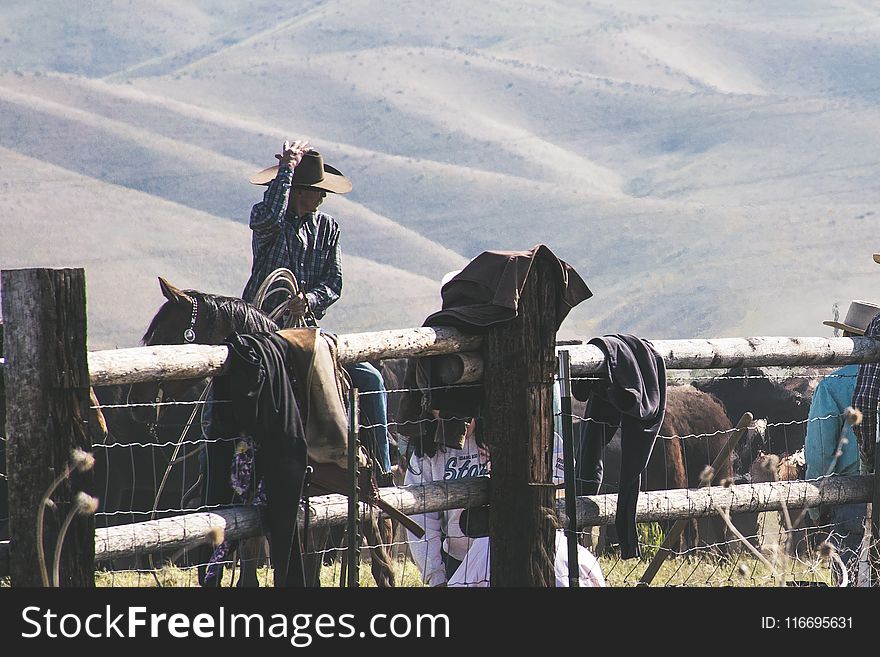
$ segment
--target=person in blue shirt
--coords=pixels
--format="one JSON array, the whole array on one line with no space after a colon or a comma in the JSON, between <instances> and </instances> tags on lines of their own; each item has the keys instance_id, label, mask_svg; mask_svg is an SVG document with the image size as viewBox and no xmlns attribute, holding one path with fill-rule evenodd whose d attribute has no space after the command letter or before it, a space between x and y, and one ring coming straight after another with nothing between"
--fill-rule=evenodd
<instances>
[{"instance_id":1,"label":"person in blue shirt","mask_svg":"<svg viewBox=\"0 0 880 657\"><path fill-rule=\"evenodd\" d=\"M859 369L858 364L850 364L831 373L820 382L813 395L809 413L805 443L806 480L819 480L835 475L857 475L865 472L860 460L858 444L850 417L853 396ZM839 505L832 508L827 519L831 526L829 541L834 545L847 569L852 583L855 579L858 556L864 533L866 503ZM852 301L843 322L825 320L824 324L843 331L843 337L862 336L873 318L880 312L880 306L863 301ZM824 511L814 507L808 511L812 519L821 523L826 520ZM841 574L837 568L832 567L834 584L840 583Z\"/></svg>"}]
</instances>

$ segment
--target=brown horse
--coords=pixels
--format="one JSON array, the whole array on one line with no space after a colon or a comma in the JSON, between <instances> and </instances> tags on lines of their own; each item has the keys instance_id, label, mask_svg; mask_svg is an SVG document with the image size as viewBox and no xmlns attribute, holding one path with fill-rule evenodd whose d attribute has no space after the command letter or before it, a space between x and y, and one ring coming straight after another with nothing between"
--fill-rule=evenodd
<instances>
[{"instance_id":1,"label":"brown horse","mask_svg":"<svg viewBox=\"0 0 880 657\"><path fill-rule=\"evenodd\" d=\"M159 277L160 289L167 300L153 318L142 340L143 345L196 343L201 344L223 344L230 335L277 331L279 326L254 306L238 298L217 296L193 290L181 290ZM214 441L208 443L203 451L207 486L204 490L202 504L229 504L232 498L228 480L234 447L231 441ZM395 586L393 565L385 546L389 541L382 534L374 511L368 506L368 512L362 515L362 531L371 549L372 570L378 586ZM205 381L181 381L151 382L131 385L128 395L129 403L138 404L192 397L192 389L204 386ZM306 585L318 585L322 554L329 529L309 528L309 544L304 556ZM252 563L243 563L240 585L256 585L256 578ZM163 406L158 406L148 414L153 418L158 418ZM135 407L133 412L145 415Z\"/></svg>"},{"instance_id":2,"label":"brown horse","mask_svg":"<svg viewBox=\"0 0 880 657\"><path fill-rule=\"evenodd\" d=\"M688 385L668 387L664 419L656 442L642 479L641 490L646 491L660 491L670 489L699 487L702 470L712 462L730 436L731 424L721 403L711 395ZM727 544L728 531L720 518L691 519L674 550L685 552L700 545ZM620 462L620 437L616 434L603 451L603 466L600 493L617 493ZM733 460L729 458L717 469L714 486L733 478ZM743 522L746 532L752 532L753 520L736 518L735 523ZM580 401L575 407L574 414L582 417L585 409Z\"/></svg>"},{"instance_id":3,"label":"brown horse","mask_svg":"<svg viewBox=\"0 0 880 657\"><path fill-rule=\"evenodd\" d=\"M712 464L732 435L732 425L722 404L712 395L688 385L668 387L667 393L666 414L659 434L666 440L679 443L686 478L684 488L696 488L700 486L704 469ZM718 516L690 520L682 540L682 549L690 549L699 545L719 545L721 550L726 551L730 536L726 526ZM732 484L734 475L732 456L728 456L716 469L712 485Z\"/></svg>"}]
</instances>

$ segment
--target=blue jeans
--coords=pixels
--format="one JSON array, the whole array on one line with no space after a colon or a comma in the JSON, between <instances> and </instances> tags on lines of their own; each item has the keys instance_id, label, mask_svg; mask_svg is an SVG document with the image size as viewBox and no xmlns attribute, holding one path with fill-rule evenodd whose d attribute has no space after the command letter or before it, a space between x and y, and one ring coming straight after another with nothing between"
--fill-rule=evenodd
<instances>
[{"instance_id":1,"label":"blue jeans","mask_svg":"<svg viewBox=\"0 0 880 657\"><path fill-rule=\"evenodd\" d=\"M351 378L352 386L359 390L359 405L366 424L370 425L374 442L374 455L385 473L390 471L391 467L387 428L387 396L383 379L379 371L369 363L363 362L345 366L346 370Z\"/></svg>"}]
</instances>

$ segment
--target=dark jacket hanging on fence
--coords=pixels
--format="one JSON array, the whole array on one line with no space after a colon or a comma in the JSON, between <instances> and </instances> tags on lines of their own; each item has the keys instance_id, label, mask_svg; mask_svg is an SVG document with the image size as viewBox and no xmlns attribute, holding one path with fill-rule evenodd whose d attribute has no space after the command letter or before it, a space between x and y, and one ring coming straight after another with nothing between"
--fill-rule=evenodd
<instances>
[{"instance_id":1,"label":"dark jacket hanging on fence","mask_svg":"<svg viewBox=\"0 0 880 657\"><path fill-rule=\"evenodd\" d=\"M518 315L519 300L534 261L540 257L549 259L553 263L560 291L556 311L556 323L557 329L573 307L582 301L591 297L592 293L578 273L567 263L557 258L546 245L537 245L530 250L518 252L496 251L483 251L442 287L442 309L426 318L423 326L453 326L467 332L484 332L488 326L514 319Z\"/></svg>"},{"instance_id":2,"label":"dark jacket hanging on fence","mask_svg":"<svg viewBox=\"0 0 880 657\"><path fill-rule=\"evenodd\" d=\"M226 374L214 378L214 394L217 402L228 401L216 405L214 413L216 435L229 438L243 433L251 435L256 443L255 480L264 479L268 500L267 519L272 561L275 569L275 586L304 586L302 559L297 529L297 516L307 461L307 449L302 421L294 392L295 382L288 369L290 343L276 333L258 333L249 335L235 334L225 342L230 350Z\"/></svg>"},{"instance_id":3,"label":"dark jacket hanging on fence","mask_svg":"<svg viewBox=\"0 0 880 657\"><path fill-rule=\"evenodd\" d=\"M483 251L442 287L442 309L425 318L422 326L452 326L469 333L487 332L489 326L510 321L517 317L520 298L535 259L546 258L552 263L559 289L558 302L555 312L557 329L575 305L593 296L588 286L571 266L557 258L547 246L540 244L527 251ZM432 454L433 445L440 444L461 448L469 419L480 415L483 392L481 384L454 386L442 384L432 367L435 357L429 356L410 360L405 377L406 391L401 399L397 431L410 438L412 443L422 445ZM432 410L439 410L439 418L434 418Z\"/></svg>"},{"instance_id":4,"label":"dark jacket hanging on fence","mask_svg":"<svg viewBox=\"0 0 880 657\"><path fill-rule=\"evenodd\" d=\"M665 362L650 343L632 335L607 335L588 342L599 347L606 354L604 376L599 380L576 381L571 389L576 398L587 403L582 430L581 448L577 461L578 495L597 495L602 477L602 451L617 429L621 428L621 456L618 504L615 525L619 536L622 559L640 556L635 518L641 475L647 465L664 416L666 392Z\"/></svg>"}]
</instances>

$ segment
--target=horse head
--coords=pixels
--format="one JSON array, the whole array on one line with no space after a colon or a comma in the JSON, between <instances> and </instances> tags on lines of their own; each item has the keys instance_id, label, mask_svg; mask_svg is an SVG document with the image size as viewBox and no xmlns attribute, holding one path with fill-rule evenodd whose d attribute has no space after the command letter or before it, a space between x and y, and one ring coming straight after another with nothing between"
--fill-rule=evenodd
<instances>
[{"instance_id":1,"label":"horse head","mask_svg":"<svg viewBox=\"0 0 880 657\"><path fill-rule=\"evenodd\" d=\"M166 300L152 319L141 341L143 346L189 344L222 344L231 333L278 329L274 322L254 307L240 299L213 295L191 289L181 290L163 278L158 277L160 288ZM153 424L158 422L162 407L158 402L178 400L191 400L194 396L193 391L204 389L205 379L185 379L131 384L127 397L128 404L141 404L145 406L132 406L131 413L137 421Z\"/></svg>"}]
</instances>

